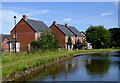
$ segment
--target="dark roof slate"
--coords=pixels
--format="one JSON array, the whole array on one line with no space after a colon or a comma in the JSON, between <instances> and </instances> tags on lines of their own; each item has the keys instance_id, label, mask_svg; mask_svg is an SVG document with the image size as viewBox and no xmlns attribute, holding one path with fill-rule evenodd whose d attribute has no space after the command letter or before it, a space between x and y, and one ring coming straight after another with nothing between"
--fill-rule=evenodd
<instances>
[{"instance_id":1,"label":"dark roof slate","mask_svg":"<svg viewBox=\"0 0 120 83\"><path fill-rule=\"evenodd\" d=\"M37 32L44 31L51 31L48 27L43 21L39 21L30 19L26 19L28 20L24 20Z\"/></svg>"},{"instance_id":2,"label":"dark roof slate","mask_svg":"<svg viewBox=\"0 0 120 83\"><path fill-rule=\"evenodd\" d=\"M85 36L81 34L75 27L71 26L67 26L68 29L75 35L80 37L84 37Z\"/></svg>"},{"instance_id":3,"label":"dark roof slate","mask_svg":"<svg viewBox=\"0 0 120 83\"><path fill-rule=\"evenodd\" d=\"M10 35L9 35L0 35L0 43L2 43L6 37L9 41L11 37Z\"/></svg>"},{"instance_id":4,"label":"dark roof slate","mask_svg":"<svg viewBox=\"0 0 120 83\"><path fill-rule=\"evenodd\" d=\"M72 32L63 25L59 24L56 24L57 27L66 35L76 36L72 33Z\"/></svg>"}]
</instances>

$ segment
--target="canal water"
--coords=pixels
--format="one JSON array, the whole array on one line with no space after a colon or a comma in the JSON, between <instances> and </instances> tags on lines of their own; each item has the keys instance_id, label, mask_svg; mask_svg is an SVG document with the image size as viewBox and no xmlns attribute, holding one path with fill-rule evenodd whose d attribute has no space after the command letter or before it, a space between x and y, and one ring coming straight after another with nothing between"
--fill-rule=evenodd
<instances>
[{"instance_id":1,"label":"canal water","mask_svg":"<svg viewBox=\"0 0 120 83\"><path fill-rule=\"evenodd\" d=\"M34 75L30 77L30 78L26 80L29 81L118 81L120 60L120 51L114 51L116 52L111 52L95 54L88 55L84 55L71 58L69 60L63 61L59 63L48 68L46 68L42 71L38 72Z\"/></svg>"}]
</instances>

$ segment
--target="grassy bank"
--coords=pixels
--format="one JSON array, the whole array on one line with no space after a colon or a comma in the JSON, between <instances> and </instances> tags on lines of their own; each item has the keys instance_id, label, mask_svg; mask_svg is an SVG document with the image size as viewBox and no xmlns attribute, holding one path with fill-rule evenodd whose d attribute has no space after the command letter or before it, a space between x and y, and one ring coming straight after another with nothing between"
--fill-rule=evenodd
<instances>
[{"instance_id":1,"label":"grassy bank","mask_svg":"<svg viewBox=\"0 0 120 83\"><path fill-rule=\"evenodd\" d=\"M19 72L24 71L29 69L27 68L32 68L37 66L47 64L45 63L53 62L53 61L58 59L64 57L72 55L81 53L94 52L102 51L106 51L119 50L117 49L94 49L90 50L77 50L69 51L63 50L52 52L49 51L45 52L39 52L32 54L22 53L18 53L17 56L13 54L3 54L2 57L2 76L4 77L8 77L12 74L16 74L14 73Z\"/></svg>"}]
</instances>

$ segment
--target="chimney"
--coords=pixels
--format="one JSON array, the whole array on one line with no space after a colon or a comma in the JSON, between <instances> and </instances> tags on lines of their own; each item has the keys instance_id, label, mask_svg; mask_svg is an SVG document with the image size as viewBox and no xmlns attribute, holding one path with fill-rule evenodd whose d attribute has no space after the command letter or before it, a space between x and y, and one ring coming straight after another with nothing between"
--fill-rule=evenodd
<instances>
[{"instance_id":1,"label":"chimney","mask_svg":"<svg viewBox=\"0 0 120 83\"><path fill-rule=\"evenodd\" d=\"M54 24L56 24L56 21L53 21Z\"/></svg>"},{"instance_id":2,"label":"chimney","mask_svg":"<svg viewBox=\"0 0 120 83\"><path fill-rule=\"evenodd\" d=\"M22 18L27 19L27 16L25 15L22 16L24 17Z\"/></svg>"},{"instance_id":3,"label":"chimney","mask_svg":"<svg viewBox=\"0 0 120 83\"><path fill-rule=\"evenodd\" d=\"M67 22L66 24L65 22L65 26L68 26Z\"/></svg>"},{"instance_id":4,"label":"chimney","mask_svg":"<svg viewBox=\"0 0 120 83\"><path fill-rule=\"evenodd\" d=\"M3 33L0 34L3 35Z\"/></svg>"}]
</instances>

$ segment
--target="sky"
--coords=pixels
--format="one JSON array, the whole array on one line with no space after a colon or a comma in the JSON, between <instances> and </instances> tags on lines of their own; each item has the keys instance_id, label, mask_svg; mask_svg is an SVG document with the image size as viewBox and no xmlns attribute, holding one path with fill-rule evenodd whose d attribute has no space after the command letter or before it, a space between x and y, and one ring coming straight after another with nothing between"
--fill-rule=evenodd
<instances>
[{"instance_id":1,"label":"sky","mask_svg":"<svg viewBox=\"0 0 120 83\"><path fill-rule=\"evenodd\" d=\"M2 17L2 29L1 33L6 34L10 34L10 32L13 28L15 24L14 21L13 17L14 15L17 16L17 22L19 22L22 17L22 15L27 15L28 19L32 19L42 21L49 27L53 22L54 21L56 21L58 25L59 24L63 24L68 23L69 26L73 26L77 28L80 31L86 31L89 26L91 25L95 26L102 25L107 29L111 28L118 27L118 6L117 2L3 2L2 5L2 16L0 16L1 19Z\"/></svg>"}]
</instances>

